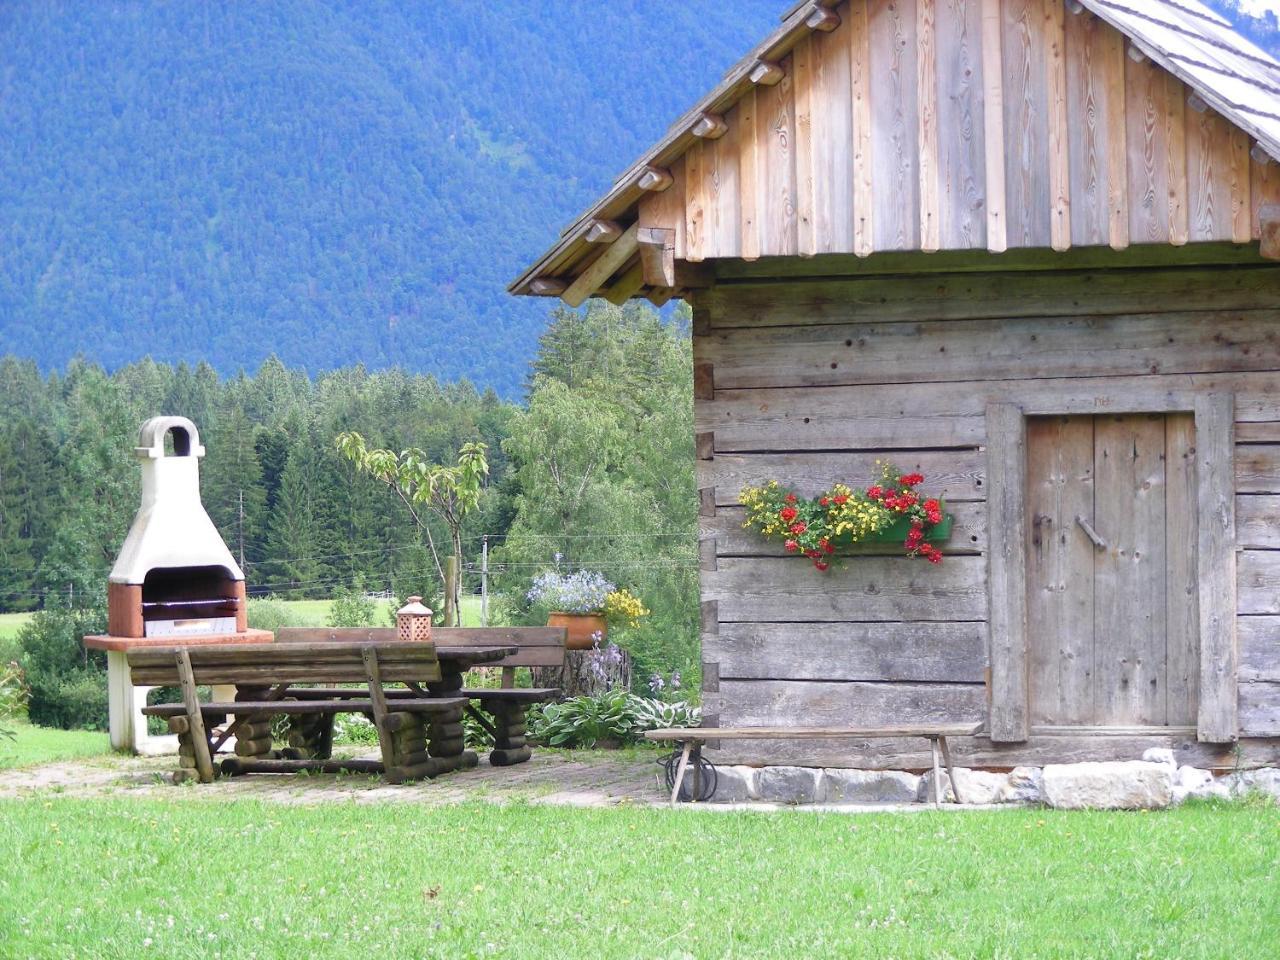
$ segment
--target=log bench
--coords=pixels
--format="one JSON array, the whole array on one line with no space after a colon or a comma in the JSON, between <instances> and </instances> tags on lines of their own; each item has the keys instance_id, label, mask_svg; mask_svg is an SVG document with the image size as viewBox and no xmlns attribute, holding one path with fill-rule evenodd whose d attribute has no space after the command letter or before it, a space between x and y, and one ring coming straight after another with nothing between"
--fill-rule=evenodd
<instances>
[{"instance_id":1,"label":"log bench","mask_svg":"<svg viewBox=\"0 0 1280 960\"><path fill-rule=\"evenodd\" d=\"M391 783L413 780L476 764L476 754L465 751L462 739L462 715L468 701L461 697L390 697L383 684L400 683L416 687L438 681L443 674L433 644L332 643L282 645L271 643L134 649L128 653L129 668L139 684L180 687L183 703L144 707L143 714L168 718L170 730L179 736L179 767L174 781L196 778L205 783L215 779L214 757L233 734L236 756L222 761L221 772L230 775L259 772L294 772L302 770L382 772ZM328 758L333 716L340 711L369 714L378 733L382 761L335 761ZM272 717L280 713L291 717L290 741L302 743L287 755L272 750ZM356 697L346 691L323 690L324 696L295 697L291 686L304 683L363 683ZM199 703L197 686L235 685L235 700ZM230 715L234 721L214 740L209 730Z\"/></svg>"},{"instance_id":2,"label":"log bench","mask_svg":"<svg viewBox=\"0 0 1280 960\"><path fill-rule=\"evenodd\" d=\"M397 701L413 696L460 697L467 702L466 712L495 739L488 759L493 766L507 766L525 762L533 756L526 740L526 712L531 704L558 699L560 688L515 688L515 669L521 667L563 666L567 630L557 627L435 628L431 636L443 670L440 679L426 683L426 695L421 689L386 692ZM390 628L286 628L277 632L277 642L284 644L351 641L355 640L393 642L397 632ZM464 671L476 665L501 668L500 688L464 688ZM339 693L331 690L294 692L294 696L363 696L361 689ZM479 652L497 647L508 648L501 658L479 657Z\"/></svg>"},{"instance_id":3,"label":"log bench","mask_svg":"<svg viewBox=\"0 0 1280 960\"><path fill-rule=\"evenodd\" d=\"M696 777L700 776L700 768L706 762L701 757L701 748L710 741L731 740L868 739L915 737L930 740L933 766L933 798L935 806L941 806L940 760L945 763L956 803L962 802L959 785L955 776L947 737L974 736L982 730L982 724L939 724L935 725L916 725L893 728L815 727L710 727L666 728L644 732L645 739L657 742L670 742L677 745L680 755L674 779L670 801L673 808L680 797L685 776L692 760ZM693 800L699 799L700 785L695 782Z\"/></svg>"}]
</instances>

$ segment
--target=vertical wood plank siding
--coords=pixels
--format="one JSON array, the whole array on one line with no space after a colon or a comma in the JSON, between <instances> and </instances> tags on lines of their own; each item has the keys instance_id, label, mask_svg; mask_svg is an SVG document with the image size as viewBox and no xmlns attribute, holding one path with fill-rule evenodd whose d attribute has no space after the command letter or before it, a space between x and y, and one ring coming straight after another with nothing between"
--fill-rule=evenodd
<instances>
[{"instance_id":1,"label":"vertical wood plank siding","mask_svg":"<svg viewBox=\"0 0 1280 960\"><path fill-rule=\"evenodd\" d=\"M796 718L983 721L993 696L992 735L973 749L1004 764L1042 761L1053 752L1040 727L1073 722L1068 689L1044 716L1030 715L1026 634L1026 531L1005 500L1051 496L1026 490L1024 416L1186 411L1161 422L1176 461L1164 465L1168 507L1159 523L1179 543L1202 511L1220 519L1191 556L1170 557L1178 584L1197 574L1199 604L1172 590L1159 613L1168 630L1190 632L1213 656L1196 662L1169 661L1164 701L1151 703L1151 714L1202 726L1208 740L1280 736L1280 379L1280 268L1257 265L915 275L906 267L891 275L794 281L724 281L699 296L694 350L707 387L694 402L706 542L701 599L716 618L703 628L704 661L715 666L717 687L708 700L720 724L796 722ZM809 494L842 480L865 485L885 457L927 476L926 490L946 497L957 525L942 567L903 558L892 544L869 546L826 574L742 529L741 487L777 478ZM821 758L822 763L893 764L914 756L914 745L844 744L776 746L723 742L717 755L726 762ZM1086 188L1095 208L1085 227L1096 244L1111 236L1105 143L1096 144L1099 182ZM1106 757L1145 741L1081 738L1062 748L1073 758ZM1077 507L1044 501L1035 512L1075 514ZM1065 596L1062 616L1096 616ZM1198 610L1217 611L1197 624Z\"/></svg>"},{"instance_id":2,"label":"vertical wood plank siding","mask_svg":"<svg viewBox=\"0 0 1280 960\"><path fill-rule=\"evenodd\" d=\"M1277 164L1261 165L1249 157L1250 138L1210 109L1197 113L1183 84L1149 60L1139 63L1126 56L1124 36L1089 12L1068 13L1062 0L887 0L839 4L839 27L805 36L779 64L785 73L777 85L755 87L724 114L730 132L717 140L697 142L673 168L687 173L679 221L690 260L890 251L1039 248L1217 241L1243 242L1258 236L1257 207L1277 198ZM650 196L641 207L671 204Z\"/></svg>"}]
</instances>

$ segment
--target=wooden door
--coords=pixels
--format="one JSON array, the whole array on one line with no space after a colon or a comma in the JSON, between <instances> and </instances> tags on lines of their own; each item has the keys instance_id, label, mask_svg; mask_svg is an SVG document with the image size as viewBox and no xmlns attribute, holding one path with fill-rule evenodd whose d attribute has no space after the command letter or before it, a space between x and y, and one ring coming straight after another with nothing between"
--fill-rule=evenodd
<instances>
[{"instance_id":1,"label":"wooden door","mask_svg":"<svg viewBox=\"0 0 1280 960\"><path fill-rule=\"evenodd\" d=\"M1197 709L1198 653L1194 418L1189 414L1034 417L1027 421L1027 562L1030 722L1039 727L1082 726L1118 727L1195 726Z\"/></svg>"}]
</instances>

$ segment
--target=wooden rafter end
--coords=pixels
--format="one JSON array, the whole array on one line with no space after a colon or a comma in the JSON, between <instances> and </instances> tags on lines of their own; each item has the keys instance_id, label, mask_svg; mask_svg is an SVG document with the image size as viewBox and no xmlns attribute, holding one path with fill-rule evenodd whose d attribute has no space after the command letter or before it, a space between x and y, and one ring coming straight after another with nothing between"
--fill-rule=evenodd
<instances>
[{"instance_id":1,"label":"wooden rafter end","mask_svg":"<svg viewBox=\"0 0 1280 960\"><path fill-rule=\"evenodd\" d=\"M1273 260L1280 260L1280 205L1274 204L1260 206L1258 213L1258 218L1260 229L1260 237L1259 252L1262 257Z\"/></svg>"}]
</instances>

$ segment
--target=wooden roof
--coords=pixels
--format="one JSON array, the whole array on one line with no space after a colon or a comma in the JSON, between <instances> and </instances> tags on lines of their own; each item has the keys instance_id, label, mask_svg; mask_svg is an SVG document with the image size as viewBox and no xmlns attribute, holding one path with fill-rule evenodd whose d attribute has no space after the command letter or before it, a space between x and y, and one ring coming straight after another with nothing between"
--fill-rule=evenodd
<instances>
[{"instance_id":1,"label":"wooden roof","mask_svg":"<svg viewBox=\"0 0 1280 960\"><path fill-rule=\"evenodd\" d=\"M778 29L728 72L723 81L670 128L510 289L513 293L560 296L573 306L596 294L619 303L637 294L661 302L704 279L703 260L891 251L988 250L1230 242L1257 240L1270 213L1258 210L1280 198L1280 63L1235 33L1225 19L1193 0L808 0L787 13Z\"/></svg>"}]
</instances>

